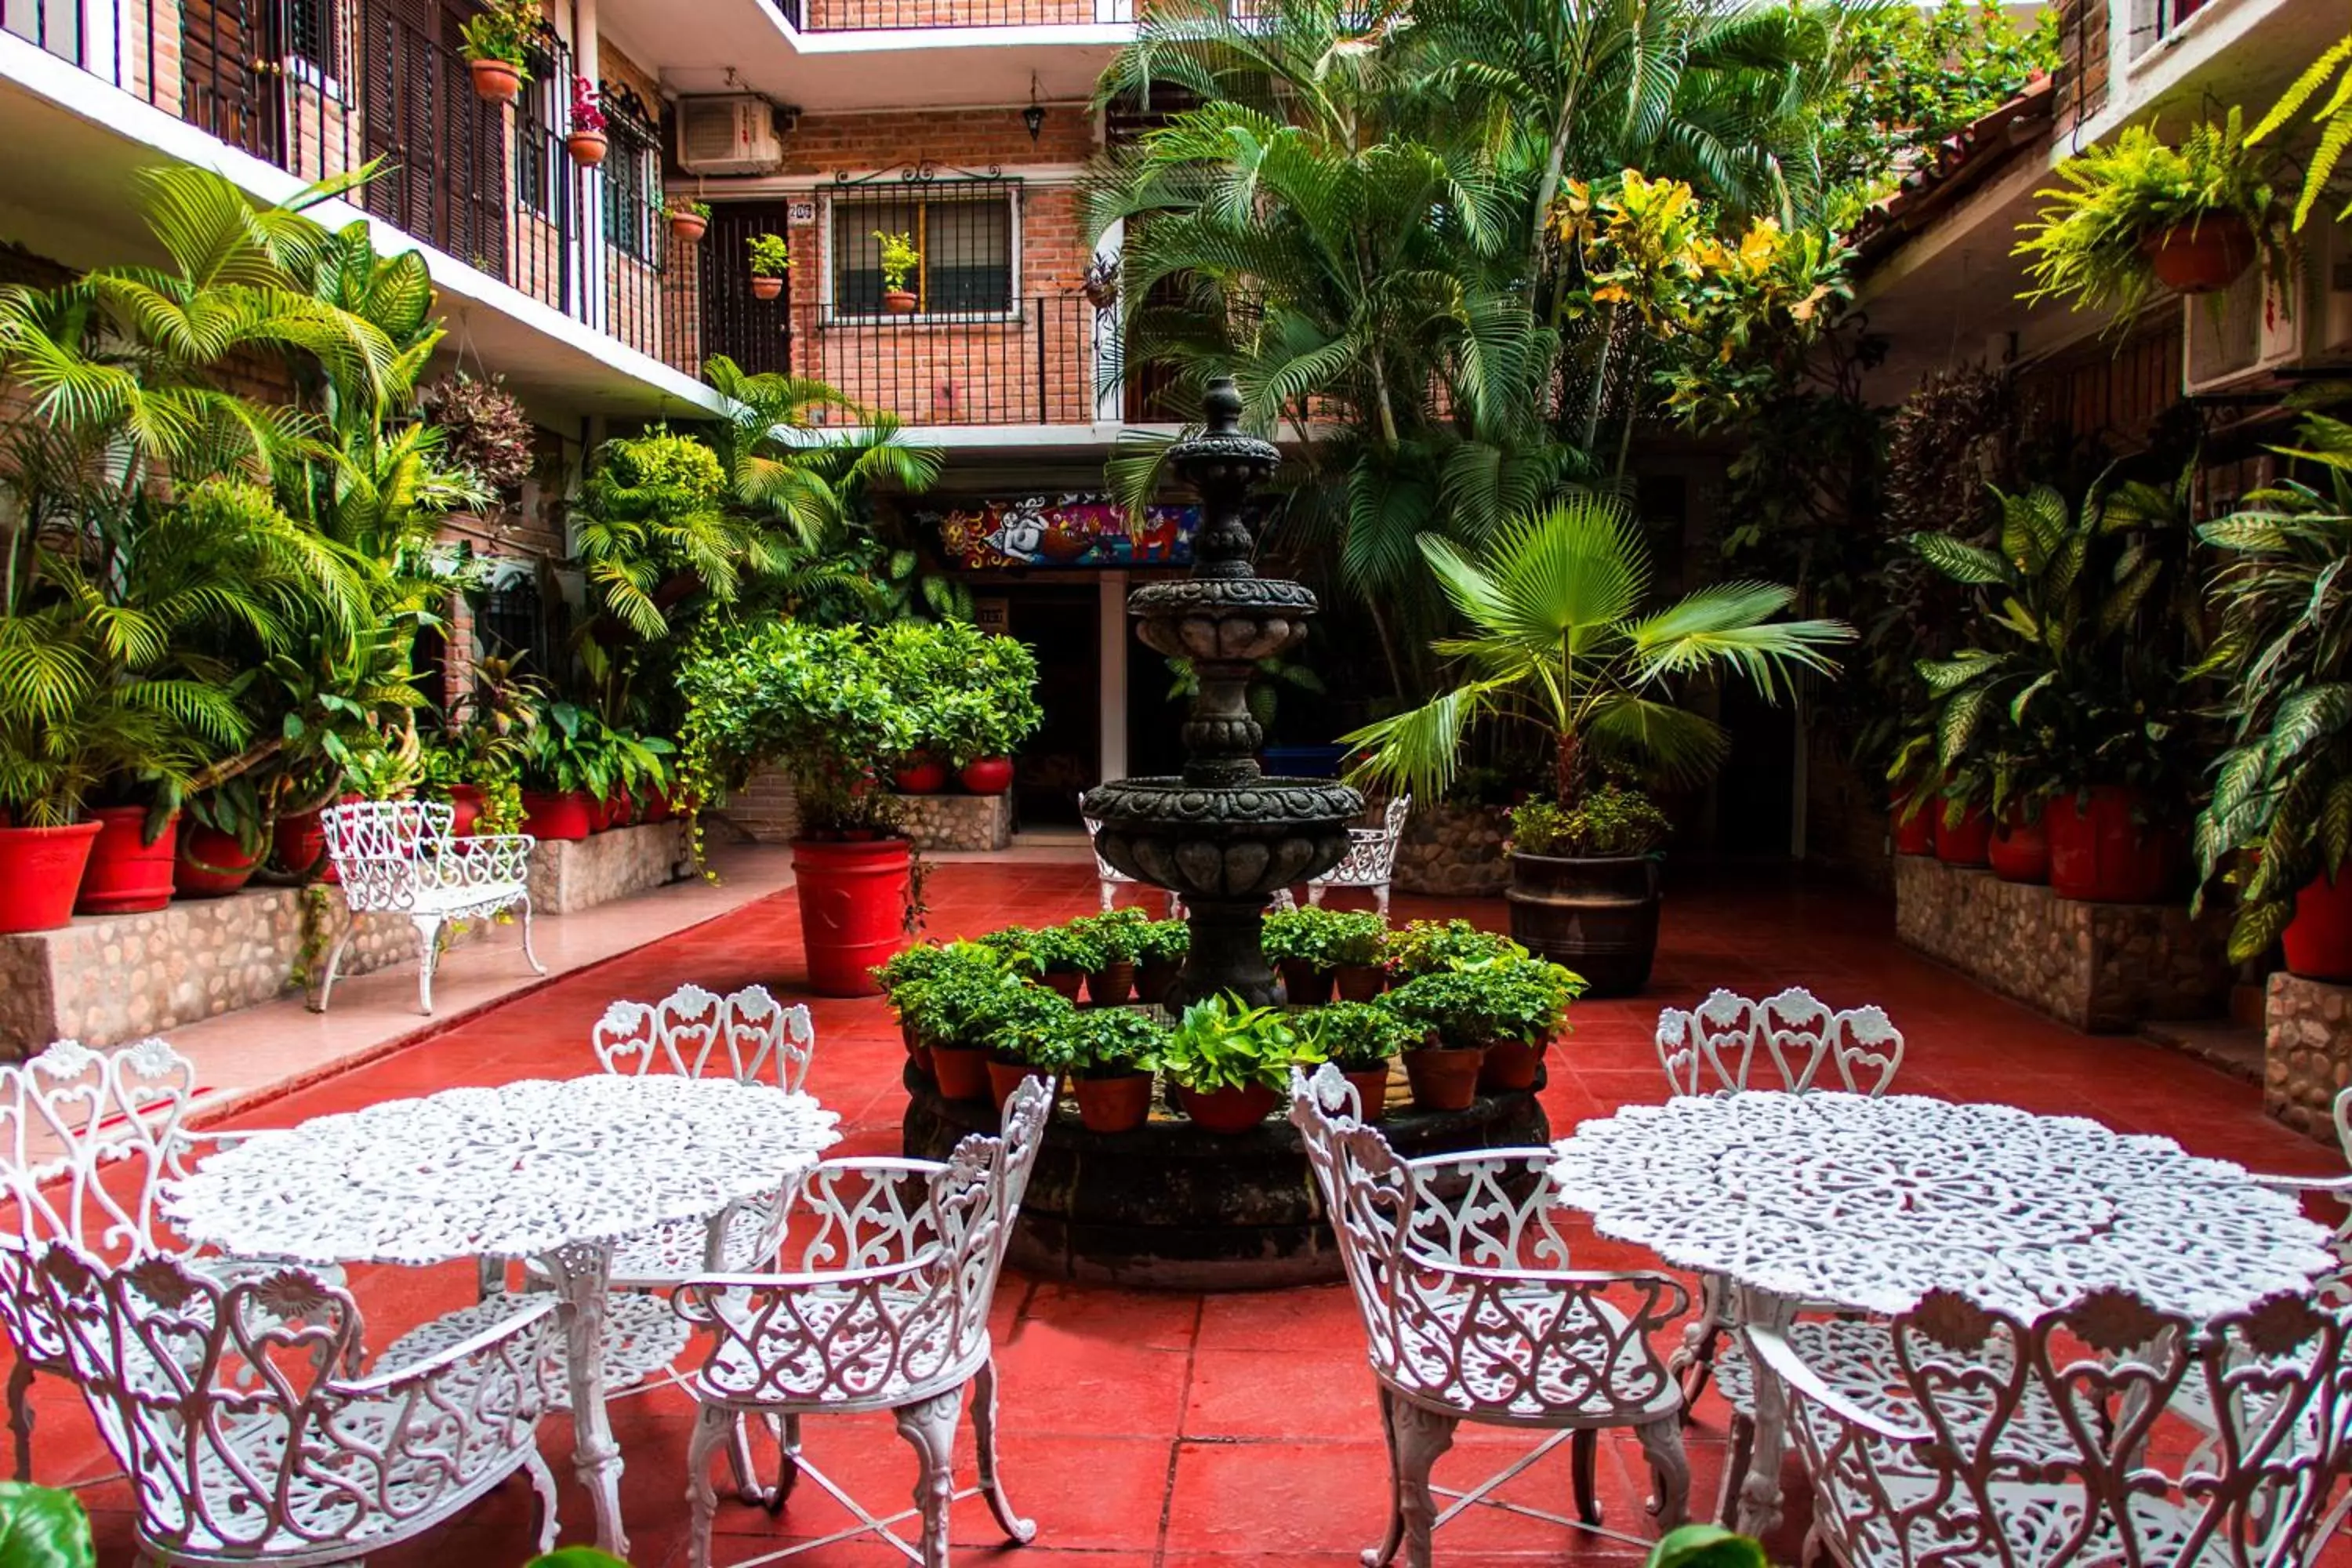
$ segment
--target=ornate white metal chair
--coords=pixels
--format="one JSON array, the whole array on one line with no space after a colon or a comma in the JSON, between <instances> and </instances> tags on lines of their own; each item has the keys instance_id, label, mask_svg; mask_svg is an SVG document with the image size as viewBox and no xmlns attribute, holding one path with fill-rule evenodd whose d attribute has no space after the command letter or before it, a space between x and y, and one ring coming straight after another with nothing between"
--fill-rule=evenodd
<instances>
[{"instance_id":1,"label":"ornate white metal chair","mask_svg":"<svg viewBox=\"0 0 2352 1568\"><path fill-rule=\"evenodd\" d=\"M441 928L450 921L492 917L509 909L520 909L523 955L537 973L547 973L532 949L532 916L527 879L534 838L524 834L454 837L449 805L412 801L359 803L328 808L320 819L350 918L328 954L314 1009L326 1011L341 957L365 915L392 914L410 919L419 935L419 1007L429 1016Z\"/></svg>"},{"instance_id":2,"label":"ornate white metal chair","mask_svg":"<svg viewBox=\"0 0 2352 1568\"><path fill-rule=\"evenodd\" d=\"M1791 1389L1791 1434L1817 1493L1806 1557L1822 1546L1844 1568L1918 1568L1956 1563L2058 1568L2077 1564L2312 1563L2345 1513L2352 1429L2344 1417L2352 1391L2344 1317L2308 1297L2284 1295L2206 1322L2159 1313L2131 1295L2108 1290L2029 1322L1984 1310L1955 1294L1936 1291L1887 1329L1894 1354L1874 1398L1855 1398L1779 1333L1750 1330L1756 1352ZM2179 1429L2178 1414L2191 1394L2214 1416L2211 1435Z\"/></svg>"},{"instance_id":3,"label":"ornate white metal chair","mask_svg":"<svg viewBox=\"0 0 2352 1568\"><path fill-rule=\"evenodd\" d=\"M689 1385L700 1411L689 1451L690 1563L707 1568L718 1498L709 1478L709 1457L753 1415L779 1420L782 1457L770 1506L780 1508L804 1475L861 1521L848 1531L793 1549L804 1551L855 1535L877 1534L923 1568L946 1568L950 1504L978 1492L1013 1542L1032 1541L1036 1527L1013 1512L999 1476L990 1308L1004 1253L1053 1101L1044 1083L1029 1079L1004 1103L1001 1137L967 1136L945 1163L882 1157L826 1160L785 1184L767 1243L782 1271L713 1275L680 1286L673 1300L683 1319L711 1331L708 1353ZM888 1409L920 1462L914 1509L878 1519L803 1456L799 1427L802 1415ZM968 1385L978 1454L978 1488L957 1490L952 1449ZM903 1542L890 1527L919 1515L920 1548Z\"/></svg>"},{"instance_id":4,"label":"ornate white metal chair","mask_svg":"<svg viewBox=\"0 0 2352 1568\"><path fill-rule=\"evenodd\" d=\"M1391 880L1402 835L1411 813L1410 795L1392 799L1385 808L1382 826L1376 828L1350 827L1350 847L1345 858L1328 873L1307 883L1309 904L1320 906L1327 887L1371 889L1379 913L1385 919L1389 910Z\"/></svg>"},{"instance_id":5,"label":"ornate white metal chair","mask_svg":"<svg viewBox=\"0 0 2352 1568\"><path fill-rule=\"evenodd\" d=\"M171 1256L211 1278L226 1279L276 1267L270 1261L192 1254L183 1240L157 1225L160 1184L184 1173L194 1153L268 1132L198 1133L183 1125L196 1089L194 1067L159 1037L102 1052L63 1039L22 1064L0 1064L0 1275L21 1270L32 1249L53 1239L69 1243L96 1257L118 1258ZM37 1373L70 1373L61 1327L44 1315L41 1302L0 1282L0 1324L14 1349L6 1393L16 1480L30 1479L32 1414L28 1396Z\"/></svg>"},{"instance_id":6,"label":"ornate white metal chair","mask_svg":"<svg viewBox=\"0 0 2352 1568\"><path fill-rule=\"evenodd\" d=\"M139 1500L138 1542L148 1561L178 1564L354 1562L445 1522L517 1470L527 1471L541 1508L538 1550L551 1550L556 1531L554 1481L538 1450L536 1428L562 1352L551 1296L426 1360L363 1366L362 1318L352 1296L311 1271L288 1264L226 1281L152 1254L111 1266L61 1240L16 1256L5 1289L37 1303Z\"/></svg>"},{"instance_id":7,"label":"ornate white metal chair","mask_svg":"<svg viewBox=\"0 0 2352 1568\"><path fill-rule=\"evenodd\" d=\"M1517 1149L1402 1160L1361 1117L1352 1087L1328 1065L1311 1079L1293 1072L1291 1121L1298 1127L1339 1240L1341 1258L1365 1328L1393 1466L1391 1510L1384 1542L1362 1555L1367 1568L1382 1568L1402 1548L1408 1568L1429 1568L1432 1532L1476 1503L1560 1524L1601 1523L1594 1475L1600 1430L1630 1427L1651 1462L1657 1490L1651 1506L1663 1530L1683 1521L1690 1473L1680 1436L1681 1393L1649 1337L1673 1324L1690 1304L1687 1290L1664 1273L1574 1270L1548 1196L1549 1149ZM1431 1469L1465 1420L1553 1433L1527 1456L1466 1492L1432 1486ZM1489 1494L1567 1440L1578 1520L1498 1500ZM1453 1500L1441 1515L1434 1496Z\"/></svg>"}]
</instances>

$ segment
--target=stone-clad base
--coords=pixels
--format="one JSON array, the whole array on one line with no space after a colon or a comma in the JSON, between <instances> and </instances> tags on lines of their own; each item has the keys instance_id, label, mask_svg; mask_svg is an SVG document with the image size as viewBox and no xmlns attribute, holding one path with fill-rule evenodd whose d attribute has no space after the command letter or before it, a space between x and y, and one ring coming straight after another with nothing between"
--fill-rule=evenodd
<instances>
[{"instance_id":1,"label":"stone-clad base","mask_svg":"<svg viewBox=\"0 0 2352 1568\"><path fill-rule=\"evenodd\" d=\"M1895 860L1897 935L1905 943L1963 972L1979 983L2077 1028L2096 1032L2128 1031L2146 1020L2205 1016L2223 1010L2231 975L2225 954L2226 922L2214 913L2193 921L2184 906L2089 903L2060 899L2047 887L2005 883L1988 870L1954 868L1927 857L1904 856Z\"/></svg>"},{"instance_id":2,"label":"stone-clad base","mask_svg":"<svg viewBox=\"0 0 2352 1568\"><path fill-rule=\"evenodd\" d=\"M268 1001L314 980L328 950L350 918L338 889L322 885L309 889L256 888L223 899L179 900L153 913L78 919L61 931L0 937L0 1059L15 1059L66 1037L94 1046L119 1044ZM578 843L542 843L534 849L530 880L538 914L561 914L660 886L682 874L684 826L673 823L615 830ZM340 965L339 976L358 975L416 959L418 938L404 917L367 917ZM444 929L445 947L484 941L520 947L516 927L484 919Z\"/></svg>"},{"instance_id":3,"label":"stone-clad base","mask_svg":"<svg viewBox=\"0 0 2352 1568\"><path fill-rule=\"evenodd\" d=\"M2266 1112L2291 1128L2327 1143L2336 1141L2331 1109L2337 1093L2352 1083L2352 987L2302 978L2282 972L2270 975L2266 991L2263 1100Z\"/></svg>"},{"instance_id":4,"label":"stone-clad base","mask_svg":"<svg viewBox=\"0 0 2352 1568\"><path fill-rule=\"evenodd\" d=\"M1416 800L1400 840L1392 878L1397 890L1422 895L1465 897L1500 895L1509 881L1508 863L1501 847L1508 830L1508 811L1502 807L1459 805L1441 803L1426 806Z\"/></svg>"},{"instance_id":5,"label":"stone-clad base","mask_svg":"<svg viewBox=\"0 0 2352 1568\"><path fill-rule=\"evenodd\" d=\"M1007 848L1011 840L1011 795L981 795L942 793L925 795L895 795L902 825L919 850L993 851Z\"/></svg>"}]
</instances>

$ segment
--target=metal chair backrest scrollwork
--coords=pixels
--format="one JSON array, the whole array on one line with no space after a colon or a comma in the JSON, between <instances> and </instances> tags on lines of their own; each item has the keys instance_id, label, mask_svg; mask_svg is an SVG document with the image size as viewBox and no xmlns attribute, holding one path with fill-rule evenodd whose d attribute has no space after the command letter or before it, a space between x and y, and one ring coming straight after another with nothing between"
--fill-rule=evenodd
<instances>
[{"instance_id":1,"label":"metal chair backrest scrollwork","mask_svg":"<svg viewBox=\"0 0 2352 1568\"><path fill-rule=\"evenodd\" d=\"M522 952L535 973L546 973L533 951L530 864L536 839L525 834L453 835L454 812L447 805L414 801L356 802L328 808L320 815L329 853L350 917L328 952L314 1010L326 1011L341 960L362 916L386 913L409 919L419 935L419 1007L429 1016L432 1011L432 981L438 963L441 927L450 921L492 916L509 908L520 910Z\"/></svg>"},{"instance_id":2,"label":"metal chair backrest scrollwork","mask_svg":"<svg viewBox=\"0 0 2352 1568\"><path fill-rule=\"evenodd\" d=\"M1410 1561L1426 1562L1430 1466L1461 1420L1556 1430L1579 1440L1574 1467L1580 1516L1597 1524L1590 1445L1600 1427L1631 1427L1656 1469L1663 1521L1677 1522L1686 1501L1688 1472L1679 1436L1680 1390L1650 1338L1674 1325L1690 1305L1686 1289L1664 1272L1574 1269L1545 1173L1553 1157L1548 1149L1506 1149L1404 1160L1360 1116L1346 1079L1327 1065L1311 1078L1293 1072L1291 1113L1332 1222L1344 1269L1366 1331L1370 1365L1393 1431L1399 1502L1388 1545L1366 1559L1385 1561L1407 1534L1419 1543Z\"/></svg>"},{"instance_id":3,"label":"metal chair backrest scrollwork","mask_svg":"<svg viewBox=\"0 0 2352 1568\"><path fill-rule=\"evenodd\" d=\"M137 1493L140 1544L154 1560L187 1563L352 1561L446 1520L518 1468L530 1470L544 1510L540 1550L552 1546L553 1484L535 1445L549 1367L559 1350L552 1298L532 1303L495 1328L405 1367L363 1373L362 1316L351 1295L309 1270L288 1266L223 1280L152 1254L111 1266L61 1240L32 1255L21 1283L59 1326L71 1373Z\"/></svg>"},{"instance_id":4,"label":"metal chair backrest scrollwork","mask_svg":"<svg viewBox=\"0 0 2352 1568\"><path fill-rule=\"evenodd\" d=\"M1834 1012L1803 987L1790 987L1759 1002L1718 987L1692 1010L1662 1009L1655 1038L1659 1058L1675 1096L1736 1092L1757 1088L1799 1093L1834 1089L1875 1098L1891 1089L1904 1056L1905 1040L1882 1009L1873 1005Z\"/></svg>"},{"instance_id":5,"label":"metal chair backrest scrollwork","mask_svg":"<svg viewBox=\"0 0 2352 1568\"><path fill-rule=\"evenodd\" d=\"M813 1056L814 1037L809 1009L803 1005L781 1005L765 987L754 984L722 997L698 985L685 984L657 1005L619 1000L611 1003L592 1031L592 1046L604 1071L620 1077L662 1073L695 1078L716 1076L719 1068L738 1083L772 1082L789 1092L801 1089Z\"/></svg>"},{"instance_id":6,"label":"metal chair backrest scrollwork","mask_svg":"<svg viewBox=\"0 0 2352 1568\"><path fill-rule=\"evenodd\" d=\"M2263 1174L2254 1178L2265 1186L2307 1197L2318 1196L2336 1215L2327 1246L2338 1263L2318 1284L2320 1298L2337 1310L2352 1309L2352 1173L2326 1177ZM2339 1150L2348 1166L2352 1166L2352 1087L2337 1092L2332 1106L2332 1118Z\"/></svg>"},{"instance_id":7,"label":"metal chair backrest scrollwork","mask_svg":"<svg viewBox=\"0 0 2352 1568\"><path fill-rule=\"evenodd\" d=\"M10 1231L32 1242L64 1239L102 1257L136 1256L179 1247L158 1236L154 1222L161 1182L184 1173L191 1138L182 1126L196 1089L194 1068L164 1040L151 1037L117 1049L99 1052L70 1039L58 1041L23 1064L0 1064L0 1161L16 1213Z\"/></svg>"},{"instance_id":8,"label":"metal chair backrest scrollwork","mask_svg":"<svg viewBox=\"0 0 2352 1568\"><path fill-rule=\"evenodd\" d=\"M1402 835L1410 817L1412 799L1408 794L1389 801L1382 814L1382 826L1377 828L1350 827L1349 851L1338 867L1308 883L1309 902L1319 906L1325 888L1368 888L1374 892L1378 911L1385 918L1389 908L1390 888Z\"/></svg>"},{"instance_id":9,"label":"metal chair backrest scrollwork","mask_svg":"<svg viewBox=\"0 0 2352 1568\"><path fill-rule=\"evenodd\" d=\"M1757 1352L1791 1389L1794 1436L1816 1486L1813 1535L1849 1568L1916 1568L1963 1561L2020 1568L2227 1563L2286 1566L2312 1563L2347 1511L2347 1469L2352 1469L2352 1373L2344 1318L2312 1298L2288 1294L2205 1321L2159 1312L2123 1291L2094 1292L2073 1306L2025 1321L1938 1290L1893 1323L1894 1363L1885 1396L1866 1410L1818 1378L1780 1333L1752 1330ZM2191 1406L2209 1413L2212 1432L2195 1431L2179 1413Z\"/></svg>"}]
</instances>

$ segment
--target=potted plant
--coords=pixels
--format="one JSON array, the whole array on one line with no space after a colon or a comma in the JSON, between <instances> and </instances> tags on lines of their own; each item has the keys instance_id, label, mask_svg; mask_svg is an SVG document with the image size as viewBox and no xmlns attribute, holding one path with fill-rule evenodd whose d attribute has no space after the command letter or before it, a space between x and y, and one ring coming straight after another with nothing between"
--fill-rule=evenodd
<instances>
[{"instance_id":1,"label":"potted plant","mask_svg":"<svg viewBox=\"0 0 2352 1568\"><path fill-rule=\"evenodd\" d=\"M78 915L101 915L153 912L168 906L173 891L179 814L173 791L149 804L116 804L91 807L89 813L99 825L73 910Z\"/></svg>"},{"instance_id":2,"label":"potted plant","mask_svg":"<svg viewBox=\"0 0 2352 1568\"><path fill-rule=\"evenodd\" d=\"M938 794L945 788L948 775L946 767L927 752L918 752L902 760L893 768L893 786L899 794L923 795Z\"/></svg>"},{"instance_id":3,"label":"potted plant","mask_svg":"<svg viewBox=\"0 0 2352 1568\"><path fill-rule=\"evenodd\" d=\"M241 890L259 868L270 843L266 814L252 779L239 776L187 798L175 850L174 893L181 898L223 898Z\"/></svg>"},{"instance_id":4,"label":"potted plant","mask_svg":"<svg viewBox=\"0 0 2352 1568\"><path fill-rule=\"evenodd\" d=\"M570 128L565 143L568 153L581 167L593 168L602 163L608 151L608 121L599 103L596 88L586 77L574 76L572 83Z\"/></svg>"},{"instance_id":5,"label":"potted plant","mask_svg":"<svg viewBox=\"0 0 2352 1568\"><path fill-rule=\"evenodd\" d=\"M1457 918L1442 921L1414 921L1386 936L1387 968L1404 979L1447 972L1505 958L1528 958L1528 951L1508 937L1481 930L1467 921Z\"/></svg>"},{"instance_id":6,"label":"potted plant","mask_svg":"<svg viewBox=\"0 0 2352 1568\"><path fill-rule=\"evenodd\" d=\"M1097 966L1086 972L1087 998L1098 1008L1125 1005L1134 987L1142 931L1152 923L1144 910L1130 907L1079 918L1069 924L1095 939L1101 955Z\"/></svg>"},{"instance_id":7,"label":"potted plant","mask_svg":"<svg viewBox=\"0 0 2352 1568\"><path fill-rule=\"evenodd\" d=\"M712 216L711 205L704 201L682 197L671 197L667 204L665 214L674 238L688 243L698 243L707 231Z\"/></svg>"},{"instance_id":8,"label":"potted plant","mask_svg":"<svg viewBox=\"0 0 2352 1568\"><path fill-rule=\"evenodd\" d=\"M958 766L962 785L973 794L1001 794L1011 785L1013 771L1008 756L1043 722L1043 710L1036 698L1037 668L1034 654L1018 639L983 632L968 623L901 621L880 628L877 635L885 656L908 690L919 694L914 722L920 751Z\"/></svg>"},{"instance_id":9,"label":"potted plant","mask_svg":"<svg viewBox=\"0 0 2352 1568\"><path fill-rule=\"evenodd\" d=\"M512 103L530 76L528 64L530 42L541 25L538 9L531 0L489 0L483 10L463 22L461 28L462 47L477 96L488 104Z\"/></svg>"},{"instance_id":10,"label":"potted plant","mask_svg":"<svg viewBox=\"0 0 2352 1568\"><path fill-rule=\"evenodd\" d=\"M1247 1131L1262 1123L1287 1087L1291 1068L1317 1066L1320 1059L1281 1012L1270 1006L1247 1006L1232 995L1221 994L1190 1005L1166 1037L1160 1061L1187 1115L1205 1131L1226 1135Z\"/></svg>"},{"instance_id":11,"label":"potted plant","mask_svg":"<svg viewBox=\"0 0 2352 1568\"><path fill-rule=\"evenodd\" d=\"M944 946L932 942L908 947L870 970L881 994L898 1012L903 1045L916 1071L927 1078L934 1075L930 1048L898 1000L901 990L919 981L933 979L966 959L959 950L977 945L960 943Z\"/></svg>"},{"instance_id":12,"label":"potted plant","mask_svg":"<svg viewBox=\"0 0 2352 1568\"><path fill-rule=\"evenodd\" d=\"M1168 1030L1141 1013L1118 1006L1074 1011L1064 1025L1063 1045L1082 1123L1090 1132L1115 1133L1133 1131L1148 1121L1152 1088Z\"/></svg>"},{"instance_id":13,"label":"potted plant","mask_svg":"<svg viewBox=\"0 0 2352 1568\"><path fill-rule=\"evenodd\" d=\"M1022 948L1035 965L1040 984L1072 1002L1077 1001L1087 974L1108 963L1108 948L1099 934L1075 922L1030 931Z\"/></svg>"},{"instance_id":14,"label":"potted plant","mask_svg":"<svg viewBox=\"0 0 2352 1568\"><path fill-rule=\"evenodd\" d=\"M2152 124L2127 127L2110 141L2078 151L2057 165L2063 184L2036 194L2051 203L2021 226L2015 254L2028 259L2029 299L2059 298L2074 309L2111 312L2117 323L2128 322L2157 287L2205 294L2227 288L2261 256L2274 278L2287 278L2285 251L2273 212L2273 192L2256 156L2248 151L2240 111L2231 108L2222 123L2200 122L2176 146L2166 143Z\"/></svg>"},{"instance_id":15,"label":"potted plant","mask_svg":"<svg viewBox=\"0 0 2352 1568\"><path fill-rule=\"evenodd\" d=\"M1791 589L1746 582L1703 587L1675 604L1645 614L1641 599L1651 573L1640 522L1622 500L1594 493L1564 500L1502 524L1480 561L1468 560L1435 534L1422 534L1419 545L1471 632L1443 646L1467 664L1471 679L1426 705L1367 726L1342 738L1362 759L1349 774L1424 799L1441 798L1453 781L1472 725L1536 716L1553 743L1553 805L1579 822L1599 764L1612 763L1671 780L1695 783L1713 773L1728 742L1714 721L1674 705L1673 681L1706 671L1745 679L1771 700L1802 669L1833 670L1823 648L1853 638L1852 629L1833 620L1773 621L1795 596ZM1626 994L1645 984L1654 954L1659 868L1648 847L1625 853L1543 855L1514 849L1508 894L1513 935L1524 944L1586 975L1596 994Z\"/></svg>"},{"instance_id":16,"label":"potted plant","mask_svg":"<svg viewBox=\"0 0 2352 1568\"><path fill-rule=\"evenodd\" d=\"M1417 1106L1433 1110L1465 1110L1482 1085L1523 1089L1531 1087L1545 1047L1563 1021L1568 1002L1583 988L1578 976L1545 961L1508 957L1422 975L1384 994L1377 1004L1412 1026L1422 1042L1406 1052L1405 1064ZM1491 1071L1486 1059L1491 1050L1500 1054Z\"/></svg>"},{"instance_id":17,"label":"potted plant","mask_svg":"<svg viewBox=\"0 0 2352 1568\"><path fill-rule=\"evenodd\" d=\"M1189 952L1190 930L1186 921L1171 920L1148 921L1138 929L1135 940L1137 968L1134 989L1139 999L1147 1004L1160 1005L1177 978Z\"/></svg>"},{"instance_id":18,"label":"potted plant","mask_svg":"<svg viewBox=\"0 0 2352 1568\"><path fill-rule=\"evenodd\" d=\"M1028 1078L1040 1078L1052 1089L1073 1061L1066 1044L1066 1024L1077 1011L1070 1000L1055 991L1033 985L1007 987L982 1026L992 1102L1000 1106Z\"/></svg>"},{"instance_id":19,"label":"potted plant","mask_svg":"<svg viewBox=\"0 0 2352 1568\"><path fill-rule=\"evenodd\" d=\"M789 244L784 237L772 233L761 233L749 237L747 243L750 269L750 289L754 300L773 300L781 295L786 276L792 264Z\"/></svg>"},{"instance_id":20,"label":"potted plant","mask_svg":"<svg viewBox=\"0 0 2352 1568\"><path fill-rule=\"evenodd\" d=\"M2230 957L2245 963L2281 941L2289 971L2315 980L2352 980L2352 878L2344 874L2352 811L2352 702L2347 702L2347 668L2352 662L2352 589L2345 586L2346 563L2352 555L2352 425L2320 414L2306 414L2292 447L2278 449L2286 472L2277 483L2248 494L2234 511L2199 528L2200 537L2225 558L2208 595L2220 610L2219 628L2205 669L2225 681L2221 707L2228 730L2228 747L2211 769L2212 796L2195 824L2194 845L2201 886L2234 865L2238 913L2230 939Z\"/></svg>"},{"instance_id":21,"label":"potted plant","mask_svg":"<svg viewBox=\"0 0 2352 1568\"><path fill-rule=\"evenodd\" d=\"M902 1022L929 1050L940 1094L951 1100L979 1100L990 1094L989 1040L1000 1016L1024 1000L1021 994L1040 994L1020 975L1005 969L992 953L977 944L955 943L943 950L948 956L926 975L900 982L891 997Z\"/></svg>"},{"instance_id":22,"label":"potted plant","mask_svg":"<svg viewBox=\"0 0 2352 1568\"><path fill-rule=\"evenodd\" d=\"M1347 1002L1367 1003L1376 998L1386 988L1387 975L1385 966L1391 929L1382 916L1370 911L1319 911L1324 913L1325 955L1331 964L1339 997Z\"/></svg>"},{"instance_id":23,"label":"potted plant","mask_svg":"<svg viewBox=\"0 0 2352 1568\"><path fill-rule=\"evenodd\" d=\"M921 263L922 257L908 233L889 233L878 230L873 232L879 247L879 268L882 278L882 305L891 314L912 314L919 305L918 296L907 287Z\"/></svg>"},{"instance_id":24,"label":"potted plant","mask_svg":"<svg viewBox=\"0 0 2352 1568\"><path fill-rule=\"evenodd\" d=\"M1339 1068L1356 1089L1365 1120L1376 1120L1383 1114L1390 1065L1400 1054L1421 1040L1423 1032L1392 1010L1369 1004L1344 1001L1312 1008L1298 1016L1297 1025L1312 1047Z\"/></svg>"},{"instance_id":25,"label":"potted plant","mask_svg":"<svg viewBox=\"0 0 2352 1568\"><path fill-rule=\"evenodd\" d=\"M1309 1006L1330 999L1333 976L1321 910L1310 908L1272 911L1264 919L1261 945L1265 956L1279 973L1287 1002L1294 1006Z\"/></svg>"}]
</instances>

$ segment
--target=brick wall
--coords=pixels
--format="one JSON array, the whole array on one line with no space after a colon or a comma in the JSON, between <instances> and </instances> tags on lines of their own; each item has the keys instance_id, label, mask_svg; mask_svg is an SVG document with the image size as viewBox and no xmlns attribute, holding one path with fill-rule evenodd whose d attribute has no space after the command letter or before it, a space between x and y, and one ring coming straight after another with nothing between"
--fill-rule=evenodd
<instances>
[{"instance_id":1,"label":"brick wall","mask_svg":"<svg viewBox=\"0 0 2352 1568\"><path fill-rule=\"evenodd\" d=\"M2059 19L2061 58L2057 78L2056 124L2069 130L2100 112L2107 101L2109 79L2109 0L2060 0Z\"/></svg>"}]
</instances>

